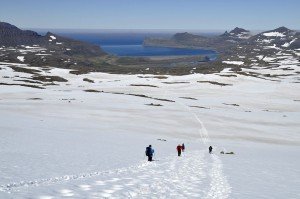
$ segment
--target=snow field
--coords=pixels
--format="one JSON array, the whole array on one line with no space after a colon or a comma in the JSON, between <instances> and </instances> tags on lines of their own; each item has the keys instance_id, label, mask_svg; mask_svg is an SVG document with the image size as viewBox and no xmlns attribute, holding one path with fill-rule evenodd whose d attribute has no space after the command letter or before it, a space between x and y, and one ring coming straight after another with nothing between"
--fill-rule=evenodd
<instances>
[{"instance_id":1,"label":"snow field","mask_svg":"<svg viewBox=\"0 0 300 199\"><path fill-rule=\"evenodd\" d=\"M0 198L131 198L171 198L177 196L184 198L258 198L262 195L266 198L281 198L287 196L296 199L299 195L296 186L299 182L299 162L296 157L299 152L299 120L300 106L299 84L292 82L296 81L299 61L287 55L273 62L279 65L275 73L274 68L252 68L248 70L262 74L282 74L280 78L261 79L249 76L244 76L236 74L228 68L217 74L204 75L196 74L185 76L169 76L165 79L151 78L151 75L119 75L99 73L92 73L81 75L72 75L67 69L42 68L10 63L1 63L0 78L3 83L14 83L31 77L32 75L13 71L8 65L38 69L41 75L54 75L66 78L68 82L50 86L43 90L17 86L1 86L0 98L1 158ZM145 161L144 150L148 144L152 144L156 151L156 160L150 164ZM175 147L184 142L188 148L183 157L177 158ZM174 103L124 94L141 94L152 97L174 100ZM219 155L220 150L234 151L236 155ZM215 154L211 155L207 154L207 145L213 145ZM107 93L86 93L85 89L93 89ZM132 84L148 84L158 87L129 86ZM214 85L208 81L231 84L227 86ZM146 106L150 103L161 103L161 107ZM84 82L83 78L93 79L95 83ZM233 78L219 75L235 74ZM167 142L157 141L158 138L167 139ZM289 67L295 71L282 70ZM182 97L196 98L196 100L187 99ZM271 183L266 184L264 179Z\"/></svg>"},{"instance_id":2,"label":"snow field","mask_svg":"<svg viewBox=\"0 0 300 199\"><path fill-rule=\"evenodd\" d=\"M77 179L70 179L68 183L60 184L60 181L48 183L46 186L34 185L28 185L29 187L19 188L19 192L16 192L16 198L22 197L25 191L28 195L36 196L33 198L65 198L69 197L76 198L172 198L176 197L183 198L228 198L231 190L226 178L223 173L222 168L222 164L219 158L215 155L208 154L206 150L197 150L189 152L184 152L182 157L177 157L176 154L164 158L156 159L151 163L144 161L140 162L137 166L114 170L110 170L95 176L87 176Z\"/></svg>"}]
</instances>

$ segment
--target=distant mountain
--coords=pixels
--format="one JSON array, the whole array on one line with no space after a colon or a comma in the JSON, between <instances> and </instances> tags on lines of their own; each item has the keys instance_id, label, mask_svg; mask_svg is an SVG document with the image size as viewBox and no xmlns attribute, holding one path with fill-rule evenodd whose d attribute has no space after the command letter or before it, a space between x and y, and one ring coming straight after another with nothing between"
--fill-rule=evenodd
<instances>
[{"instance_id":1,"label":"distant mountain","mask_svg":"<svg viewBox=\"0 0 300 199\"><path fill-rule=\"evenodd\" d=\"M250 33L250 31L248 30L246 30L242 28L237 27L229 32L232 34L236 34L234 35L246 33Z\"/></svg>"},{"instance_id":2,"label":"distant mountain","mask_svg":"<svg viewBox=\"0 0 300 199\"><path fill-rule=\"evenodd\" d=\"M213 36L207 36L197 35L186 32L175 34L168 38L145 38L143 45L148 46L175 47L176 48L200 48L211 49L217 51L218 57L212 61L205 60L203 56L193 56L162 59L123 57L119 57L108 55L98 46L60 36L51 32L41 35L33 31L27 30L22 30L8 23L0 22L0 62L26 64L33 66L51 66L61 68L66 68L76 70L75 74L94 71L133 74L149 73L154 74L189 74L193 72L209 73L215 71L220 71L229 65L237 71L241 71L241 67L262 66L274 66L273 60L282 59L287 56L291 59L298 60L300 53L300 33L289 29L285 27L281 27L252 36L248 30L237 27L232 30L221 35Z\"/></svg>"},{"instance_id":3,"label":"distant mountain","mask_svg":"<svg viewBox=\"0 0 300 199\"><path fill-rule=\"evenodd\" d=\"M37 33L33 31L27 30L22 30L13 25L4 22L0 22L0 45L8 46L25 45L31 45L33 44L42 42L43 38L42 36Z\"/></svg>"},{"instance_id":4,"label":"distant mountain","mask_svg":"<svg viewBox=\"0 0 300 199\"><path fill-rule=\"evenodd\" d=\"M44 41L40 44L48 47L46 48L50 48L56 50L62 49L60 48L63 47L66 49L71 49L64 52L64 54L69 55L94 56L101 56L107 54L97 45L95 45L88 43L72 39L71 39L57 35L50 32L46 32L48 33L43 37Z\"/></svg>"},{"instance_id":5,"label":"distant mountain","mask_svg":"<svg viewBox=\"0 0 300 199\"><path fill-rule=\"evenodd\" d=\"M242 28L237 27L229 32L227 31L221 35L213 37L208 37L197 35L191 34L186 32L184 33L178 33L169 39L162 39L148 38L144 40L144 45L149 46L161 46L184 47L190 47L195 48L199 47L206 48L211 48L221 52L228 52L231 48L235 49L234 45L235 46L240 45L254 46L261 45L259 46L270 45L275 45L287 49L295 49L300 48L299 41L300 37L300 33L289 29L285 27L280 27L276 29L268 31L252 36L250 31Z\"/></svg>"},{"instance_id":6,"label":"distant mountain","mask_svg":"<svg viewBox=\"0 0 300 199\"><path fill-rule=\"evenodd\" d=\"M67 38L59 36L49 32L44 36L40 35L34 31L26 30L22 30L13 25L4 22L0 22L0 46L9 46L13 47L21 45L36 45L47 48L49 50L63 53L69 55L73 55L96 56L101 56L106 54L99 46L93 45L88 43ZM65 51L65 49L72 49L72 51Z\"/></svg>"},{"instance_id":7,"label":"distant mountain","mask_svg":"<svg viewBox=\"0 0 300 199\"><path fill-rule=\"evenodd\" d=\"M285 27L279 27L279 28L272 30L263 32L252 37L250 39L251 42L263 45L273 46L275 47L287 49L296 49L300 48L300 33L289 29Z\"/></svg>"},{"instance_id":8,"label":"distant mountain","mask_svg":"<svg viewBox=\"0 0 300 199\"><path fill-rule=\"evenodd\" d=\"M194 35L187 32L183 32L185 33L176 33L172 38L172 39L177 41L188 40L198 40L200 38L205 38L204 36Z\"/></svg>"},{"instance_id":9,"label":"distant mountain","mask_svg":"<svg viewBox=\"0 0 300 199\"><path fill-rule=\"evenodd\" d=\"M232 30L229 32L226 31L224 34L220 35L222 37L226 37L232 39L247 39L251 37L250 31L246 30L242 28L236 27L236 28Z\"/></svg>"},{"instance_id":10,"label":"distant mountain","mask_svg":"<svg viewBox=\"0 0 300 199\"><path fill-rule=\"evenodd\" d=\"M147 46L159 46L182 47L187 47L200 48L198 47L207 48L211 48L224 52L226 51L233 46L235 46L237 42L248 39L251 36L249 31L241 28L237 28L228 32L227 31L223 34L218 36L212 37L208 37L199 35L195 35L190 33L185 32L183 33L177 33L174 35L169 39L165 39L147 38L144 41L144 45Z\"/></svg>"},{"instance_id":11,"label":"distant mountain","mask_svg":"<svg viewBox=\"0 0 300 199\"><path fill-rule=\"evenodd\" d=\"M285 27L281 27L271 30L260 33L252 37L254 38L258 37L262 37L266 38L273 37L273 38L278 37L291 36L295 35L296 31L291 30Z\"/></svg>"}]
</instances>

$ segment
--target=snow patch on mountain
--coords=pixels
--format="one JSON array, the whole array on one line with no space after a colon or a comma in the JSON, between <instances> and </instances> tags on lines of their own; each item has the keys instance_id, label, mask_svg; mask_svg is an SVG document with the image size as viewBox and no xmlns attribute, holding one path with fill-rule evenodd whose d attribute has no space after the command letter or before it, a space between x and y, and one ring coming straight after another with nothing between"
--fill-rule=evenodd
<instances>
[{"instance_id":1,"label":"snow patch on mountain","mask_svg":"<svg viewBox=\"0 0 300 199\"><path fill-rule=\"evenodd\" d=\"M25 59L24 56L17 56L17 59L22 62L24 62Z\"/></svg>"},{"instance_id":2,"label":"snow patch on mountain","mask_svg":"<svg viewBox=\"0 0 300 199\"><path fill-rule=\"evenodd\" d=\"M263 59L264 56L262 55L258 55L256 56L259 60Z\"/></svg>"},{"instance_id":3,"label":"snow patch on mountain","mask_svg":"<svg viewBox=\"0 0 300 199\"><path fill-rule=\"evenodd\" d=\"M241 33L236 35L238 38L243 39L247 39L251 37L252 36L248 33L250 32L241 32Z\"/></svg>"},{"instance_id":4,"label":"snow patch on mountain","mask_svg":"<svg viewBox=\"0 0 300 199\"><path fill-rule=\"evenodd\" d=\"M276 46L276 44L271 45L273 46L266 46L262 47L265 49L269 49L282 50L280 48Z\"/></svg>"},{"instance_id":5,"label":"snow patch on mountain","mask_svg":"<svg viewBox=\"0 0 300 199\"><path fill-rule=\"evenodd\" d=\"M294 38L296 39L291 40L293 41L287 42L281 46L284 47L289 47L292 43L296 41L298 39Z\"/></svg>"},{"instance_id":6,"label":"snow patch on mountain","mask_svg":"<svg viewBox=\"0 0 300 199\"><path fill-rule=\"evenodd\" d=\"M262 40L262 42L267 43L272 43L270 42L274 41L274 39L266 39Z\"/></svg>"},{"instance_id":7,"label":"snow patch on mountain","mask_svg":"<svg viewBox=\"0 0 300 199\"><path fill-rule=\"evenodd\" d=\"M222 63L236 65L242 65L245 63L242 61L222 61Z\"/></svg>"},{"instance_id":8,"label":"snow patch on mountain","mask_svg":"<svg viewBox=\"0 0 300 199\"><path fill-rule=\"evenodd\" d=\"M285 37L285 35L283 33L279 32L266 32L268 33L263 33L264 36L271 37Z\"/></svg>"},{"instance_id":9,"label":"snow patch on mountain","mask_svg":"<svg viewBox=\"0 0 300 199\"><path fill-rule=\"evenodd\" d=\"M34 55L41 56L49 56L53 54L40 53Z\"/></svg>"},{"instance_id":10,"label":"snow patch on mountain","mask_svg":"<svg viewBox=\"0 0 300 199\"><path fill-rule=\"evenodd\" d=\"M56 40L56 37L52 35L50 35L50 37L52 40Z\"/></svg>"},{"instance_id":11,"label":"snow patch on mountain","mask_svg":"<svg viewBox=\"0 0 300 199\"><path fill-rule=\"evenodd\" d=\"M270 57L264 57L262 60L266 62L273 62L271 61L276 60L276 58Z\"/></svg>"}]
</instances>

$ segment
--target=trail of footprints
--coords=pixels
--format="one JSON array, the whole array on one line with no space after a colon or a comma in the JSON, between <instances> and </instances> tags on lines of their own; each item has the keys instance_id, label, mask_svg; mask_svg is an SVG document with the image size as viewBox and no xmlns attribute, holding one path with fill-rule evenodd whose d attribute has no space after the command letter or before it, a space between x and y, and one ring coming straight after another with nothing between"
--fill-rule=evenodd
<instances>
[{"instance_id":1,"label":"trail of footprints","mask_svg":"<svg viewBox=\"0 0 300 199\"><path fill-rule=\"evenodd\" d=\"M123 172L109 172L102 175L65 182L60 182L56 184L43 185L38 187L32 187L31 191L35 192L37 188L39 193L44 193L36 198L43 199L66 198L176 198L209 198L213 199L218 198L229 198L231 189L222 171L222 161L215 155L211 155L204 151L195 151L191 152L185 152L182 157L173 156L149 163L141 163L143 166L131 168Z\"/></svg>"}]
</instances>

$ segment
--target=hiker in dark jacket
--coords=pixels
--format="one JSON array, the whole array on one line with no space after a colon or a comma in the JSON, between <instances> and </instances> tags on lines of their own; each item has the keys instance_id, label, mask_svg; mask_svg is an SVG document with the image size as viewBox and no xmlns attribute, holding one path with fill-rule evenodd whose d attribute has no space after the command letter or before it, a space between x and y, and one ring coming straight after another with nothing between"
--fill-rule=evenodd
<instances>
[{"instance_id":1,"label":"hiker in dark jacket","mask_svg":"<svg viewBox=\"0 0 300 199\"><path fill-rule=\"evenodd\" d=\"M185 146L183 142L181 149L182 147L182 152L186 151L185 150Z\"/></svg>"},{"instance_id":2,"label":"hiker in dark jacket","mask_svg":"<svg viewBox=\"0 0 300 199\"><path fill-rule=\"evenodd\" d=\"M209 148L209 153L211 154L212 153L212 149L213 149L211 145Z\"/></svg>"},{"instance_id":3,"label":"hiker in dark jacket","mask_svg":"<svg viewBox=\"0 0 300 199\"><path fill-rule=\"evenodd\" d=\"M182 146L179 144L176 149L177 149L178 155L179 156L181 156Z\"/></svg>"},{"instance_id":4,"label":"hiker in dark jacket","mask_svg":"<svg viewBox=\"0 0 300 199\"><path fill-rule=\"evenodd\" d=\"M151 145L150 144L147 148L146 146L146 151L145 151L147 158L148 156L148 161L152 161L152 158L154 154L154 148L153 150Z\"/></svg>"}]
</instances>

